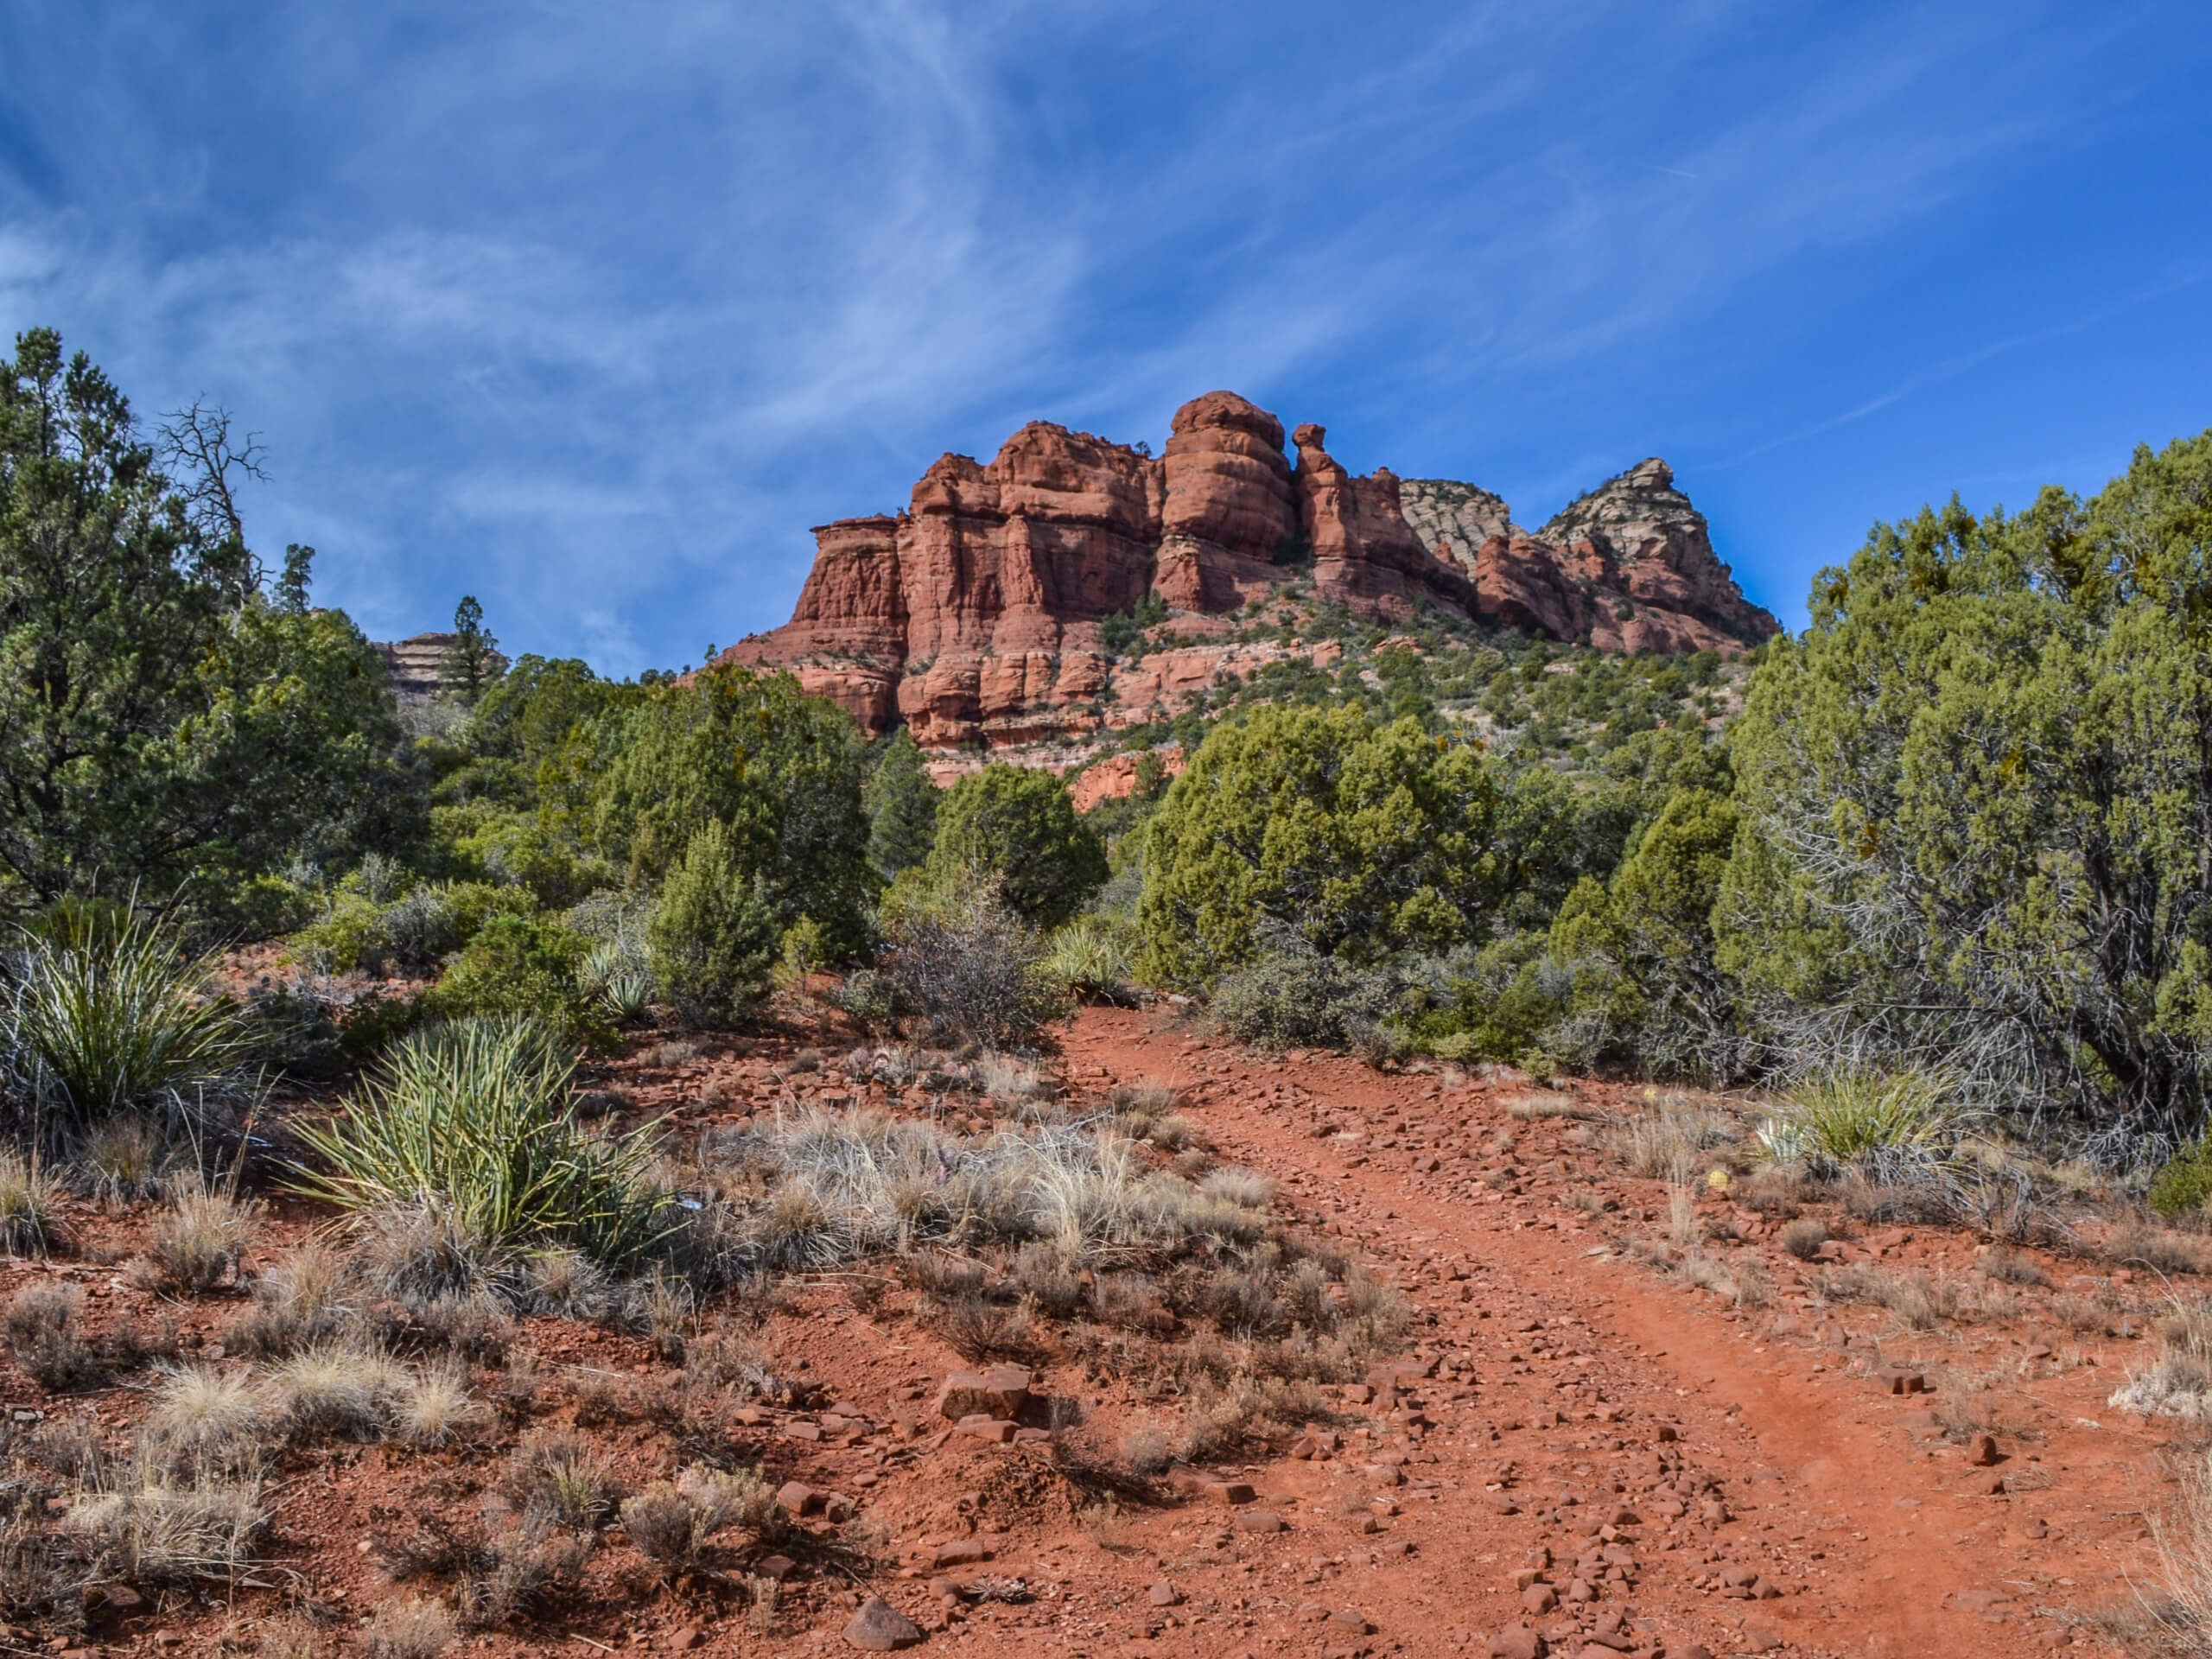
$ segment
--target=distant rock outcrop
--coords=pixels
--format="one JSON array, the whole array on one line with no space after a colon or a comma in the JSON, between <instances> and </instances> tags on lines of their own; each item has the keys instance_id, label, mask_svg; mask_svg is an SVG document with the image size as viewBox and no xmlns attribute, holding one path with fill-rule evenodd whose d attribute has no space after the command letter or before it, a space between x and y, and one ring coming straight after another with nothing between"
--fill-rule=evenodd
<instances>
[{"instance_id":1,"label":"distant rock outcrop","mask_svg":"<svg viewBox=\"0 0 2212 1659\"><path fill-rule=\"evenodd\" d=\"M1384 620L1402 620L1425 607L1609 650L1742 650L1777 631L1773 618L1745 600L1664 462L1649 460L1579 500L1534 536L1515 527L1503 499L1467 483L1349 474L1326 454L1321 426L1299 426L1292 466L1278 418L1231 392L1212 391L1179 410L1160 458L1046 422L1024 426L988 464L948 454L927 469L903 513L842 520L817 529L817 556L790 624L731 647L725 660L791 669L810 690L834 696L873 732L906 721L923 745L1013 747L1134 721L1125 690L1168 701L1179 679L1201 690L1236 658L1281 653L1204 640L1228 613L1309 571L1316 596ZM1150 595L1166 603L1205 662L1122 664L1101 646L1098 624Z\"/></svg>"}]
</instances>

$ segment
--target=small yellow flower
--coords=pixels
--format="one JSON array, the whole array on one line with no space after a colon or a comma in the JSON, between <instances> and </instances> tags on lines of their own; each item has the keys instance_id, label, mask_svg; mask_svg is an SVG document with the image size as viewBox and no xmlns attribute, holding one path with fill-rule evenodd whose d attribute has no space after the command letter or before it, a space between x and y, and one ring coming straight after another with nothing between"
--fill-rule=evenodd
<instances>
[{"instance_id":1,"label":"small yellow flower","mask_svg":"<svg viewBox=\"0 0 2212 1659\"><path fill-rule=\"evenodd\" d=\"M1730 1185L1730 1175L1725 1168L1717 1166L1709 1171L1707 1179L1707 1189L1716 1192L1726 1191Z\"/></svg>"}]
</instances>

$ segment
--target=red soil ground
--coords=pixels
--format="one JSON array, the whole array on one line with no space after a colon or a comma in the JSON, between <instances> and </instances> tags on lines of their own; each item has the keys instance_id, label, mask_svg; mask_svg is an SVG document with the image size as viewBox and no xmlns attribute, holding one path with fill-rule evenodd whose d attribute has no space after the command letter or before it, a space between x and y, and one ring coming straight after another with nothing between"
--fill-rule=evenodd
<instances>
[{"instance_id":1,"label":"red soil ground","mask_svg":"<svg viewBox=\"0 0 2212 1659\"><path fill-rule=\"evenodd\" d=\"M840 1633L865 1592L879 1592L927 1630L922 1651L984 1656L1478 1655L1524 1624L1566 1655L2015 1656L2056 1647L2119 1653L2082 1616L2128 1605L2156 1573L2147 1520L2175 1502L2183 1431L2116 1414L2104 1402L2154 1344L2140 1340L2162 1293L2094 1262L2036 1255L2055 1289L2024 1288L2013 1315L1910 1335L1880 1308L1821 1304L1763 1219L1719 1193L1700 1205L1708 1221L1737 1223L1778 1288L1770 1306L1750 1312L1667 1276L1627 1247L1664 1231L1664 1187L1625 1177L1590 1119L1636 1106L1637 1090L1571 1084L1551 1104L1589 1117L1513 1113L1529 1087L1429 1072L1382 1074L1342 1057L1255 1055L1139 1011L1086 1010L1068 1037L1060 1071L1077 1102L1126 1080L1169 1079L1219 1158L1275 1177L1284 1210L1337 1235L1417 1306L1404 1367L1369 1400L1343 1400L1332 1450L1212 1471L1254 1488L1250 1500L1124 1501L1112 1514L1041 1445L988 1446L930 1419L933 1385L963 1361L912 1319L914 1294L868 1275L823 1275L782 1295L760 1336L783 1370L820 1384L813 1409L689 1408L782 1480L852 1498L857 1519L802 1522L774 1624L760 1629L727 1577L662 1586L618 1536L595 1557L585 1595L543 1622L462 1641L492 1654L671 1650L772 1656L849 1651ZM397 1590L379 1569L380 1548L431 1516L492 1514L498 1446L429 1453L343 1446L283 1471L270 1562L246 1580L91 1620L87 1651L254 1652L289 1607L310 1606L328 1620L326 1652L359 1651L360 1624ZM639 1340L569 1322L526 1321L547 1382L530 1426L565 1429L580 1415L632 1486L677 1467L678 1378ZM785 1075L774 1044L653 1065L649 1046L614 1072L638 1107L695 1127L804 1096L883 1098L830 1072ZM203 1357L238 1310L235 1299L168 1306L86 1261L9 1264L11 1287L51 1274L86 1286L97 1319L169 1319ZM1044 1381L1088 1414L1076 1439L1103 1459L1138 1420L1173 1412L1116 1380L1048 1363ZM1965 1278L1981 1241L1955 1230L1877 1230L1847 1238L1845 1257ZM94 1411L110 1430L128 1427L143 1398L130 1387L69 1402L1 1368L5 1399L53 1416ZM79 1215L80 1241L111 1264L135 1248L145 1221ZM319 1219L302 1206L273 1205L254 1249L264 1265ZM2055 1297L2097 1295L2113 1311L2108 1334L2061 1329ZM1990 1430L1998 1462L1977 1467L1946 1423ZM1589 1602L1526 1612L1534 1573L1562 1598L1584 1580ZM1926 1375L1932 1395L1892 1396L1872 1375L1888 1366ZM985 1558L939 1570L944 1544ZM0 1633L0 1651L29 1651L21 1631Z\"/></svg>"}]
</instances>

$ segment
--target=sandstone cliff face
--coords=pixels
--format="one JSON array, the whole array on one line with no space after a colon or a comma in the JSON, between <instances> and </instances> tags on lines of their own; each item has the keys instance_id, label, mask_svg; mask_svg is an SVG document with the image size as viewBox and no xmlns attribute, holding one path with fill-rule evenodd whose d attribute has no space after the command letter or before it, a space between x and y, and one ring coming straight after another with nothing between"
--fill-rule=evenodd
<instances>
[{"instance_id":1,"label":"sandstone cliff face","mask_svg":"<svg viewBox=\"0 0 2212 1659\"><path fill-rule=\"evenodd\" d=\"M1534 537L1514 526L1503 500L1470 484L1350 474L1327 454L1321 426L1300 426L1292 467L1277 417L1231 392L1213 391L1181 408L1160 458L1045 422L1023 427L988 464L947 454L923 474L904 513L843 520L817 529L817 557L790 624L731 647L727 660L791 669L808 690L835 697L874 733L906 721L923 745L1011 747L1147 718L1281 648L1197 645L1122 663L1100 648L1098 623L1154 594L1188 622L1185 633L1288 582L1308 557L1315 593L1364 614L1401 620L1425 607L1605 649L1738 650L1775 632L1774 620L1744 600L1663 461L1648 461L1577 501Z\"/></svg>"}]
</instances>

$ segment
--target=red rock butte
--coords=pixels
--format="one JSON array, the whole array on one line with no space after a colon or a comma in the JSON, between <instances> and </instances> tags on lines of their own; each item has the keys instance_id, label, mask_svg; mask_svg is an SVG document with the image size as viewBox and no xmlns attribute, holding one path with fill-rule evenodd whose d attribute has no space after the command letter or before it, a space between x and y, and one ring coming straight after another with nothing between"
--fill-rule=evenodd
<instances>
[{"instance_id":1,"label":"red rock butte","mask_svg":"<svg viewBox=\"0 0 2212 1659\"><path fill-rule=\"evenodd\" d=\"M1499 626L1615 651L1739 652L1777 631L1774 618L1746 600L1712 548L1707 524L1659 459L1646 460L1580 499L1533 535L1514 525L1501 498L1464 482L1351 475L1326 453L1323 427L1298 426L1292 465L1279 419L1233 392L1213 391L1179 409L1160 457L1045 422L1023 426L987 465L949 453L926 470L904 513L843 519L816 529L817 556L790 623L730 648L723 660L791 670L810 690L835 697L874 734L905 721L925 746L1008 748L1127 723L1173 702L1179 674L1192 690L1211 683L1222 664L1147 661L1139 685L1100 644L1098 624L1154 594L1181 618L1218 617L1310 573L1315 597L1383 620L1404 620L1424 607Z\"/></svg>"}]
</instances>

